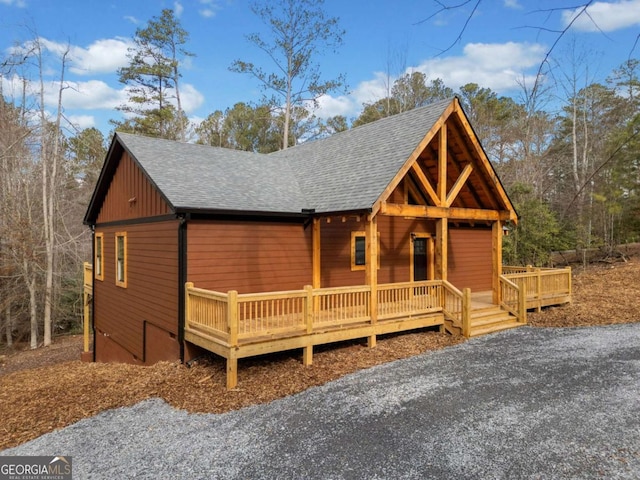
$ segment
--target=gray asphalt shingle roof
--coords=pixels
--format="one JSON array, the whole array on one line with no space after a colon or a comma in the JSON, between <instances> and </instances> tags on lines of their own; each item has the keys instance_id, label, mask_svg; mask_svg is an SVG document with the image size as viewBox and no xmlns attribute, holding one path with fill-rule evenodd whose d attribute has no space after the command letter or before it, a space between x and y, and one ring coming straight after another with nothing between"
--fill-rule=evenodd
<instances>
[{"instance_id":1,"label":"gray asphalt shingle roof","mask_svg":"<svg viewBox=\"0 0 640 480\"><path fill-rule=\"evenodd\" d=\"M121 133L116 133L125 147L132 154L154 183L174 207L184 209L208 209L238 211L273 212L300 212L300 208L304 208L305 201L297 181L286 160L249 152L185 143Z\"/></svg>"},{"instance_id":2,"label":"gray asphalt shingle roof","mask_svg":"<svg viewBox=\"0 0 640 480\"><path fill-rule=\"evenodd\" d=\"M452 100L446 100L390 117L319 140L306 143L267 155L171 141L120 133L116 134L122 144L134 157L158 188L175 208L282 213L300 213L302 209L314 209L319 213L370 209Z\"/></svg>"}]
</instances>

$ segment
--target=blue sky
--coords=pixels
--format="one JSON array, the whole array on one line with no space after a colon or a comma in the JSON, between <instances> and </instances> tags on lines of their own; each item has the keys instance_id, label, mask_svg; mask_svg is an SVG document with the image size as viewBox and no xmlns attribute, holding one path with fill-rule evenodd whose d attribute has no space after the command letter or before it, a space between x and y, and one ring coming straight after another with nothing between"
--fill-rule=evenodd
<instances>
[{"instance_id":1,"label":"blue sky","mask_svg":"<svg viewBox=\"0 0 640 480\"><path fill-rule=\"evenodd\" d=\"M47 100L49 109L54 110L56 85L59 72L56 56L69 45L71 62L66 75L69 88L64 91L65 116L79 128L95 126L109 133L108 119L121 117L115 107L126 101L124 86L117 81L116 69L127 64L126 53L134 32L164 8L173 8L191 37L187 48L196 55L183 68L182 96L187 115L197 122L216 109L223 110L240 101L259 101L261 93L255 80L227 70L234 59L242 59L270 67L266 60L245 38L246 34L263 31L263 26L250 11L247 0L0 0L0 48L4 58L13 46L38 36L47 53ZM374 101L384 96L386 83L405 72L423 71L429 79L440 78L455 90L465 83L474 82L503 94L518 97L522 78L530 85L540 63L561 31L572 19L572 10L558 8L578 5L575 0L482 0L459 41L455 41L477 0L472 0L460 8L437 13L440 7L432 0L325 0L327 15L338 16L346 33L343 47L335 54L328 54L319 59L323 74L329 78L345 72L350 94L327 96L321 100L320 116L341 114L353 119L361 111L362 103ZM578 66L581 81L603 81L612 70L630 57L640 59L640 44L636 45L640 29L640 0L592 1L587 14L580 17L553 51L558 73L571 70L568 56L572 43L582 57ZM19 93L20 77L16 75L3 77L3 91L6 97ZM464 3L460 0L443 0L448 5ZM24 75L35 81L34 72L25 71Z\"/></svg>"}]
</instances>

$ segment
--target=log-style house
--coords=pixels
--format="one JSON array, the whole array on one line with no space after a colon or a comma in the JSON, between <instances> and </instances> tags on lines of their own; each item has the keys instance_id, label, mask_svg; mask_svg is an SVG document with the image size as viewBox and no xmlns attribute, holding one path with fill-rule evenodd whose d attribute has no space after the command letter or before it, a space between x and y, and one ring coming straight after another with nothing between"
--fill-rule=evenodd
<instances>
[{"instance_id":1,"label":"log-style house","mask_svg":"<svg viewBox=\"0 0 640 480\"><path fill-rule=\"evenodd\" d=\"M517 222L517 215L457 99L436 103L268 155L115 133L84 221L94 231L93 291L94 360L150 364L160 360L189 360L202 348L227 358L227 386L236 386L238 358L301 347L305 364L312 363L313 345L353 338L367 338L372 347L379 334L433 326L469 336L524 324L527 308L569 301L570 274L549 272L552 286L542 293L540 270L535 277L524 271L505 272L520 278L503 276L502 255L503 230L508 222Z\"/></svg>"}]
</instances>

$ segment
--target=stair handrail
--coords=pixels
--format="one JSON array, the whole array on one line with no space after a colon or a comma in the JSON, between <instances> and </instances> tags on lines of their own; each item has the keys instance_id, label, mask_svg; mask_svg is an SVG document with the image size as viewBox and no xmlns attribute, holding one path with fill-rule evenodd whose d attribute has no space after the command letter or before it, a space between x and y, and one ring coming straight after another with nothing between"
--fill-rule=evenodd
<instances>
[{"instance_id":1,"label":"stair handrail","mask_svg":"<svg viewBox=\"0 0 640 480\"><path fill-rule=\"evenodd\" d=\"M470 337L471 307L471 289L465 288L462 292L452 284L445 280L442 280L443 289L442 306L444 315L446 319L451 321L454 326L461 329L463 336Z\"/></svg>"},{"instance_id":2,"label":"stair handrail","mask_svg":"<svg viewBox=\"0 0 640 480\"><path fill-rule=\"evenodd\" d=\"M521 287L504 275L500 275L500 306L515 316L521 323L527 323L526 316L527 311L526 306L526 292L523 284Z\"/></svg>"}]
</instances>

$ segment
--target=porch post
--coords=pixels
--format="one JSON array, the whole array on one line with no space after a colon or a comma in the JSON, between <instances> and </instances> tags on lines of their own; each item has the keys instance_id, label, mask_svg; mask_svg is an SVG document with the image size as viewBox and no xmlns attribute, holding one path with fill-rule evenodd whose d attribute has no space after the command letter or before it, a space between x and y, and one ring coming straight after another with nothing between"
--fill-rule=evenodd
<instances>
[{"instance_id":1,"label":"porch post","mask_svg":"<svg viewBox=\"0 0 640 480\"><path fill-rule=\"evenodd\" d=\"M317 289L321 287L321 229L320 231L321 222L319 218L314 218L312 224L312 286Z\"/></svg>"},{"instance_id":2,"label":"porch post","mask_svg":"<svg viewBox=\"0 0 640 480\"><path fill-rule=\"evenodd\" d=\"M444 218L436 221L436 252L435 259L436 265L435 271L436 279L447 280L448 262L448 220Z\"/></svg>"},{"instance_id":3,"label":"porch post","mask_svg":"<svg viewBox=\"0 0 640 480\"><path fill-rule=\"evenodd\" d=\"M492 295L494 305L499 305L501 300L500 295L500 277L502 274L502 244L503 238L502 221L498 220L493 223L492 228L492 263L493 267L492 282Z\"/></svg>"},{"instance_id":4,"label":"porch post","mask_svg":"<svg viewBox=\"0 0 640 480\"><path fill-rule=\"evenodd\" d=\"M370 307L371 325L377 323L377 278L378 260L377 221L377 217L373 216L369 218L368 227L366 249L366 261L365 265L366 283L371 287L370 300ZM368 338L368 346L372 348L376 346L376 336L373 332Z\"/></svg>"}]
</instances>

